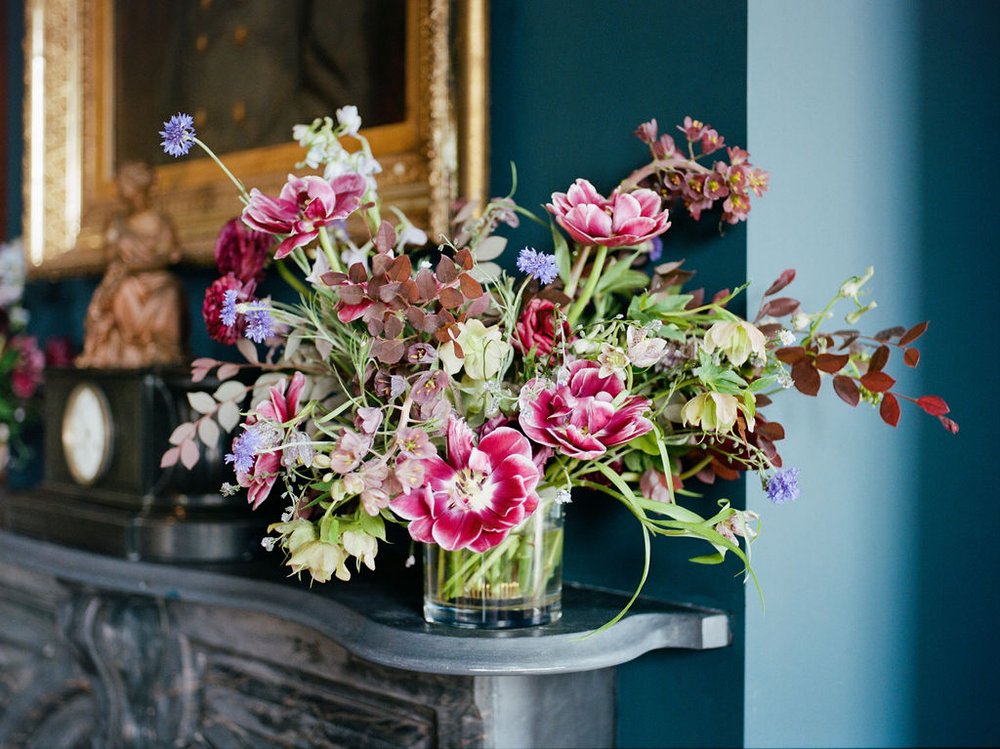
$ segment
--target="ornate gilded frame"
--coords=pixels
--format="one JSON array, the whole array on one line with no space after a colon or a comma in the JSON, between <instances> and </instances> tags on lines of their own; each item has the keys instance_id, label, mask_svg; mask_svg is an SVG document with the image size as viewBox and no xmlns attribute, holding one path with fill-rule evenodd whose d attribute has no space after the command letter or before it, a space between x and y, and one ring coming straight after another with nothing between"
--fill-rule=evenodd
<instances>
[{"instance_id":1,"label":"ornate gilded frame","mask_svg":"<svg viewBox=\"0 0 1000 749\"><path fill-rule=\"evenodd\" d=\"M104 266L103 229L116 205L112 166L113 121L112 0L26 0L25 77L24 237L29 273L34 277L53 277L97 272ZM384 201L400 208L435 237L447 229L450 204L459 196L482 200L486 196L488 147L488 0L408 0L406 120L366 130L384 170L379 182ZM240 210L232 186L206 158L157 167L159 204L174 218L187 261L209 263L218 227ZM302 152L295 143L225 154L226 162L246 183L275 194Z\"/></svg>"}]
</instances>

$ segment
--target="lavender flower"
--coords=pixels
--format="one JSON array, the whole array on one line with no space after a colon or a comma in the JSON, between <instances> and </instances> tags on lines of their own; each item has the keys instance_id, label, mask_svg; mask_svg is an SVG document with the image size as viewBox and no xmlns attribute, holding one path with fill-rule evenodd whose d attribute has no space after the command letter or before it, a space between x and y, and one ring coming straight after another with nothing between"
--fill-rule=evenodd
<instances>
[{"instance_id":1,"label":"lavender flower","mask_svg":"<svg viewBox=\"0 0 1000 749\"><path fill-rule=\"evenodd\" d=\"M649 256L651 262L659 262L663 254L663 239L659 236L651 238L651 248Z\"/></svg>"},{"instance_id":2,"label":"lavender flower","mask_svg":"<svg viewBox=\"0 0 1000 749\"><path fill-rule=\"evenodd\" d=\"M261 343L275 334L275 324L269 306L264 302L260 302L248 310L245 315L246 322L245 337L257 343Z\"/></svg>"},{"instance_id":3,"label":"lavender flower","mask_svg":"<svg viewBox=\"0 0 1000 749\"><path fill-rule=\"evenodd\" d=\"M526 247L520 251L517 261L517 266L520 271L538 279L541 283L546 285L552 283L558 275L558 271L555 256L541 253L532 248Z\"/></svg>"},{"instance_id":4,"label":"lavender flower","mask_svg":"<svg viewBox=\"0 0 1000 749\"><path fill-rule=\"evenodd\" d=\"M194 141L195 134L193 122L193 118L189 114L178 113L164 123L164 129L159 133L163 138L161 145L166 153L176 158L183 155L187 155Z\"/></svg>"},{"instance_id":5,"label":"lavender flower","mask_svg":"<svg viewBox=\"0 0 1000 749\"><path fill-rule=\"evenodd\" d=\"M794 467L776 473L769 479L766 490L768 498L775 504L779 504L796 500L800 494L798 483L799 469Z\"/></svg>"},{"instance_id":6,"label":"lavender flower","mask_svg":"<svg viewBox=\"0 0 1000 749\"><path fill-rule=\"evenodd\" d=\"M236 474L249 474L253 468L257 451L263 447L262 433L254 429L248 429L235 439L232 446L233 452L225 455L225 463L233 463Z\"/></svg>"},{"instance_id":7,"label":"lavender flower","mask_svg":"<svg viewBox=\"0 0 1000 749\"><path fill-rule=\"evenodd\" d=\"M222 323L228 327L232 327L236 323L237 315L237 310L236 308L238 293L237 289L231 289L224 292L223 302L220 312L220 319Z\"/></svg>"}]
</instances>

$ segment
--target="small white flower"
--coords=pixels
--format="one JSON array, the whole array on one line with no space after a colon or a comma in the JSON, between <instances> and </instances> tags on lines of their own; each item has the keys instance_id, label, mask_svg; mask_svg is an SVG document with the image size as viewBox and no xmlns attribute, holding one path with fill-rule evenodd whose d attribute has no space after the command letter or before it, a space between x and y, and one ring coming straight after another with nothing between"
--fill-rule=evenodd
<instances>
[{"instance_id":1,"label":"small white flower","mask_svg":"<svg viewBox=\"0 0 1000 749\"><path fill-rule=\"evenodd\" d=\"M352 105L347 105L336 110L336 117L338 122L344 129L344 134L352 135L356 135L361 127L362 121L356 106Z\"/></svg>"},{"instance_id":2,"label":"small white flower","mask_svg":"<svg viewBox=\"0 0 1000 749\"><path fill-rule=\"evenodd\" d=\"M810 325L812 321L812 316L802 312L798 312L793 315L791 319L791 324L794 330L799 331L806 330Z\"/></svg>"},{"instance_id":3,"label":"small white flower","mask_svg":"<svg viewBox=\"0 0 1000 749\"><path fill-rule=\"evenodd\" d=\"M787 346L794 344L796 341L796 336L791 331L784 329L779 331L778 337L782 345Z\"/></svg>"},{"instance_id":4,"label":"small white flower","mask_svg":"<svg viewBox=\"0 0 1000 749\"><path fill-rule=\"evenodd\" d=\"M271 552L279 539L275 537L264 537L261 541L261 545L266 551Z\"/></svg>"}]
</instances>

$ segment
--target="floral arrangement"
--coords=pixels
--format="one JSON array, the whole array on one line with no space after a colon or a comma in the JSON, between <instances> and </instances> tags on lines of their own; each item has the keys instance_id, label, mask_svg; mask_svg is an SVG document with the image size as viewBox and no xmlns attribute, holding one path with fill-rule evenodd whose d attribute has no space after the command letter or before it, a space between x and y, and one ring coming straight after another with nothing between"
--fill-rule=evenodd
<instances>
[{"instance_id":1,"label":"floral arrangement","mask_svg":"<svg viewBox=\"0 0 1000 749\"><path fill-rule=\"evenodd\" d=\"M847 280L819 312L806 312L796 299L779 295L795 278L789 269L765 290L758 312L748 320L729 307L742 288L712 295L683 289L693 274L663 255L671 210L684 209L696 220L714 209L725 225L747 220L752 201L768 187L768 174L708 125L687 117L679 128L685 147L647 121L635 133L650 150L650 160L606 195L584 178L551 196L547 223L506 197L494 199L477 214L467 205L456 216L453 236L435 246L399 212L382 206L377 191L378 164L361 132L357 109L345 107L332 117L294 127L294 137L305 149L304 176L290 175L279 196L268 196L233 179L245 206L241 217L223 228L215 253L221 276L207 291L203 311L209 332L217 340L236 344L248 359L246 366L203 358L193 362L196 380L214 371L221 384L215 391L190 396L199 420L176 429L162 465L197 463L199 442L213 444L222 429L238 428L226 461L236 473L226 492L245 490L254 509L270 498L287 508L262 543L282 550L293 573L307 572L315 581L346 580L362 565L372 569L388 523L405 525L412 540L474 555L516 553L507 543L525 519L568 501L577 486L602 493L626 505L640 524L648 551L651 536L692 536L709 544L699 562L717 562L730 552L746 564L758 517L723 500L711 507L698 497L697 485L753 471L776 504L797 498L797 469L784 467L777 446L785 431L762 412L774 394L790 388L815 396L825 378L847 404L871 403L893 427L900 419L900 401L910 401L957 432L942 398L902 396L885 368L894 349L911 368L920 357L913 345L927 323L866 336L852 326L876 303L861 301L872 270ZM508 243L496 229L516 229L523 218L551 226L551 248L521 248L513 275L493 263ZM177 157L200 145L188 115L177 115L164 125L162 146ZM294 305L259 297L257 291L269 263L300 293ZM847 305L846 328L827 332L820 329L840 303ZM259 379L247 386L235 376L245 366L260 368Z\"/></svg>"},{"instance_id":2,"label":"floral arrangement","mask_svg":"<svg viewBox=\"0 0 1000 749\"><path fill-rule=\"evenodd\" d=\"M24 456L26 448L23 438L23 430L29 416L27 405L41 382L46 358L37 345L37 339L23 333L28 321L28 313L20 304L24 288L25 276L23 246L19 239L6 243L0 243L0 473L4 472L13 458Z\"/></svg>"}]
</instances>

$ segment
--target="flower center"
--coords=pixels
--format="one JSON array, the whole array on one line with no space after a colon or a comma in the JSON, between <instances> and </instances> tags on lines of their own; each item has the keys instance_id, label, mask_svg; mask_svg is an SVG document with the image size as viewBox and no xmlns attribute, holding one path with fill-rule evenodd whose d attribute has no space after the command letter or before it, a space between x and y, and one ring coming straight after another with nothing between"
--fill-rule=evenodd
<instances>
[{"instance_id":1,"label":"flower center","mask_svg":"<svg viewBox=\"0 0 1000 749\"><path fill-rule=\"evenodd\" d=\"M452 509L461 508L465 510L479 512L490 506L491 493L485 484L488 477L469 468L466 468L458 472L449 492L449 504Z\"/></svg>"}]
</instances>

